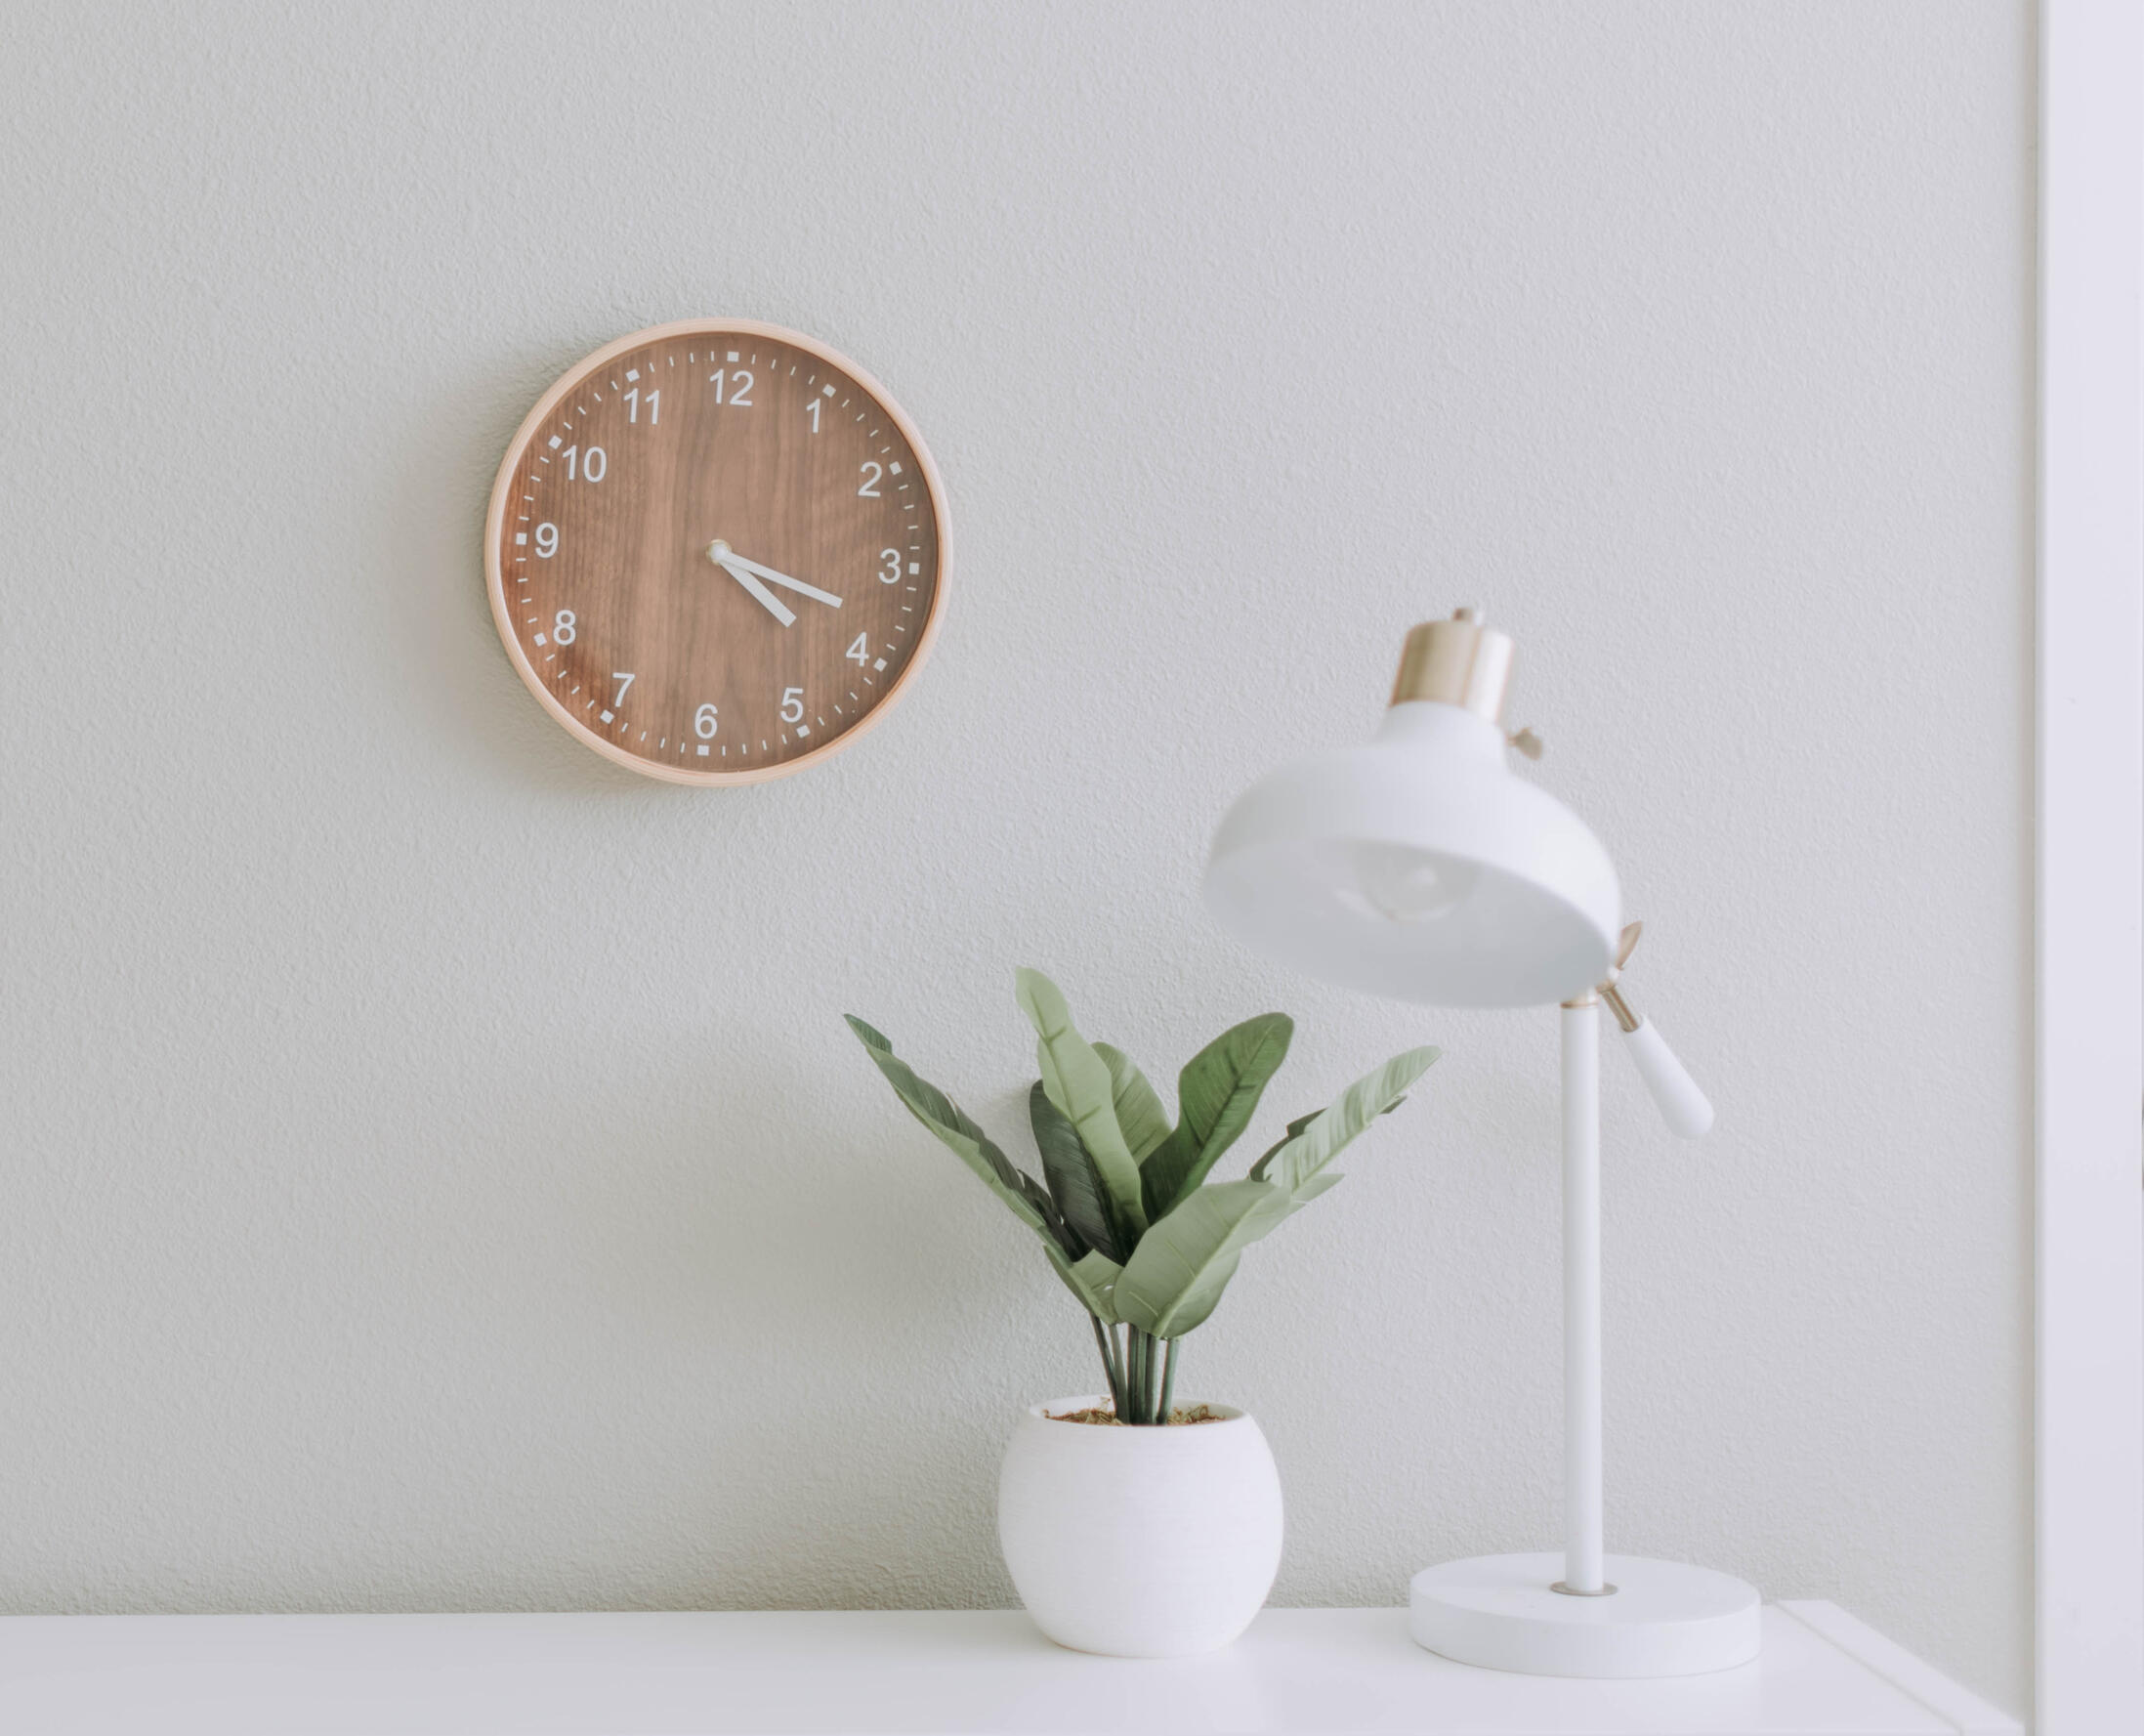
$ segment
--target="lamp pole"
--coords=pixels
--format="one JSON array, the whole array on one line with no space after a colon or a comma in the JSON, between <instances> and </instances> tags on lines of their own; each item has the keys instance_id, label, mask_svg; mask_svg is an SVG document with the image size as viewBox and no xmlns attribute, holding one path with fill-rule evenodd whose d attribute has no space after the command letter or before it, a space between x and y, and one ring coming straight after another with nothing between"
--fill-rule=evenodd
<instances>
[{"instance_id":1,"label":"lamp pole","mask_svg":"<svg viewBox=\"0 0 2144 1736\"><path fill-rule=\"evenodd\" d=\"M1600 1596L1613 1591L1604 1575L1599 1078L1599 996L1592 993L1561 1006L1564 1251L1565 1416L1565 1573L1553 1589L1574 1596Z\"/></svg>"}]
</instances>

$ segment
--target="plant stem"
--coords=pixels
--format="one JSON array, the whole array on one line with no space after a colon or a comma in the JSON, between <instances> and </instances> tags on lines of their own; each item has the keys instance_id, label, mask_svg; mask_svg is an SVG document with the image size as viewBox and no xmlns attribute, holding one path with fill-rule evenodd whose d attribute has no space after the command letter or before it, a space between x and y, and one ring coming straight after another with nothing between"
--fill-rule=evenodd
<instances>
[{"instance_id":1,"label":"plant stem","mask_svg":"<svg viewBox=\"0 0 2144 1736\"><path fill-rule=\"evenodd\" d=\"M1136 1328L1127 1328L1127 1336L1126 1408L1121 1414L1127 1423L1136 1425L1144 1421L1142 1411L1144 1384L1143 1362L1143 1334Z\"/></svg>"},{"instance_id":2,"label":"plant stem","mask_svg":"<svg viewBox=\"0 0 2144 1736\"><path fill-rule=\"evenodd\" d=\"M1122 1408L1121 1380L1114 1356L1113 1339L1098 1317L1090 1314L1090 1319L1102 1358L1113 1405L1120 1415Z\"/></svg>"},{"instance_id":3,"label":"plant stem","mask_svg":"<svg viewBox=\"0 0 2144 1736\"><path fill-rule=\"evenodd\" d=\"M1143 1425L1152 1425L1161 1420L1156 1410L1158 1389L1161 1373L1160 1356L1162 1341L1148 1333L1135 1329L1134 1341L1137 1347L1136 1375L1131 1383L1133 1387L1133 1421Z\"/></svg>"},{"instance_id":4,"label":"plant stem","mask_svg":"<svg viewBox=\"0 0 2144 1736\"><path fill-rule=\"evenodd\" d=\"M1173 1398L1181 1351L1180 1340L1171 1339L1165 1343L1166 1365L1160 1396L1158 1421L1164 1424L1170 1422L1173 1407Z\"/></svg>"}]
</instances>

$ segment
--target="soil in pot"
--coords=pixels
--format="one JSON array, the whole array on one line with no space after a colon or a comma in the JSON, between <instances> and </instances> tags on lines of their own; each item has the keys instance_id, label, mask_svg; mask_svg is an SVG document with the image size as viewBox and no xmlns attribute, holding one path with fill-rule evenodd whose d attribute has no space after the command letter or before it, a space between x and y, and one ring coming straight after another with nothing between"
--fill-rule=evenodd
<instances>
[{"instance_id":1,"label":"soil in pot","mask_svg":"<svg viewBox=\"0 0 2144 1736\"><path fill-rule=\"evenodd\" d=\"M1132 1426L1121 1421L1111 1408L1104 1407L1091 1407L1065 1413L1043 1412L1048 1420L1111 1426ZM1164 1426L1184 1425L1224 1421L1229 1419L1214 1412L1209 1405L1200 1404L1190 1407L1180 1407L1172 1411Z\"/></svg>"}]
</instances>

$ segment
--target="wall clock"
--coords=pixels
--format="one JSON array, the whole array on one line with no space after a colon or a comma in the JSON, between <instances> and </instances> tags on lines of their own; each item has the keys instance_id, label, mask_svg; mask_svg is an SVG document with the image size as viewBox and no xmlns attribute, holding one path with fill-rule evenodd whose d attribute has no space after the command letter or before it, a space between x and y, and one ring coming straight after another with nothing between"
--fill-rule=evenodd
<instances>
[{"instance_id":1,"label":"wall clock","mask_svg":"<svg viewBox=\"0 0 2144 1736\"><path fill-rule=\"evenodd\" d=\"M829 757L878 722L922 667L946 606L948 530L942 483L911 421L865 371L828 347L780 326L709 318L649 328L616 341L569 368L533 407L507 450L490 499L485 545L487 582L496 624L515 668L555 720L603 755L650 777L693 784L743 783L783 776Z\"/></svg>"}]
</instances>

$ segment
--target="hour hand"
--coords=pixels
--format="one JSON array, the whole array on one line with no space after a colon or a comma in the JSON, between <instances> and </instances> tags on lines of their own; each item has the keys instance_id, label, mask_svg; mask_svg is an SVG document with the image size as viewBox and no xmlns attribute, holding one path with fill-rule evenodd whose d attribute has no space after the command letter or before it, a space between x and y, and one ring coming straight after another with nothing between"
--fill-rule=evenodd
<instances>
[{"instance_id":1,"label":"hour hand","mask_svg":"<svg viewBox=\"0 0 2144 1736\"><path fill-rule=\"evenodd\" d=\"M784 627L795 623L796 614L770 592L753 574L737 562L725 542L718 540L710 545L707 551L708 558L732 576Z\"/></svg>"},{"instance_id":2,"label":"hour hand","mask_svg":"<svg viewBox=\"0 0 2144 1736\"><path fill-rule=\"evenodd\" d=\"M731 553L723 558L723 564L734 572L754 575L771 583L779 585L826 605L839 608L843 600L838 596L796 579L765 566Z\"/></svg>"}]
</instances>

